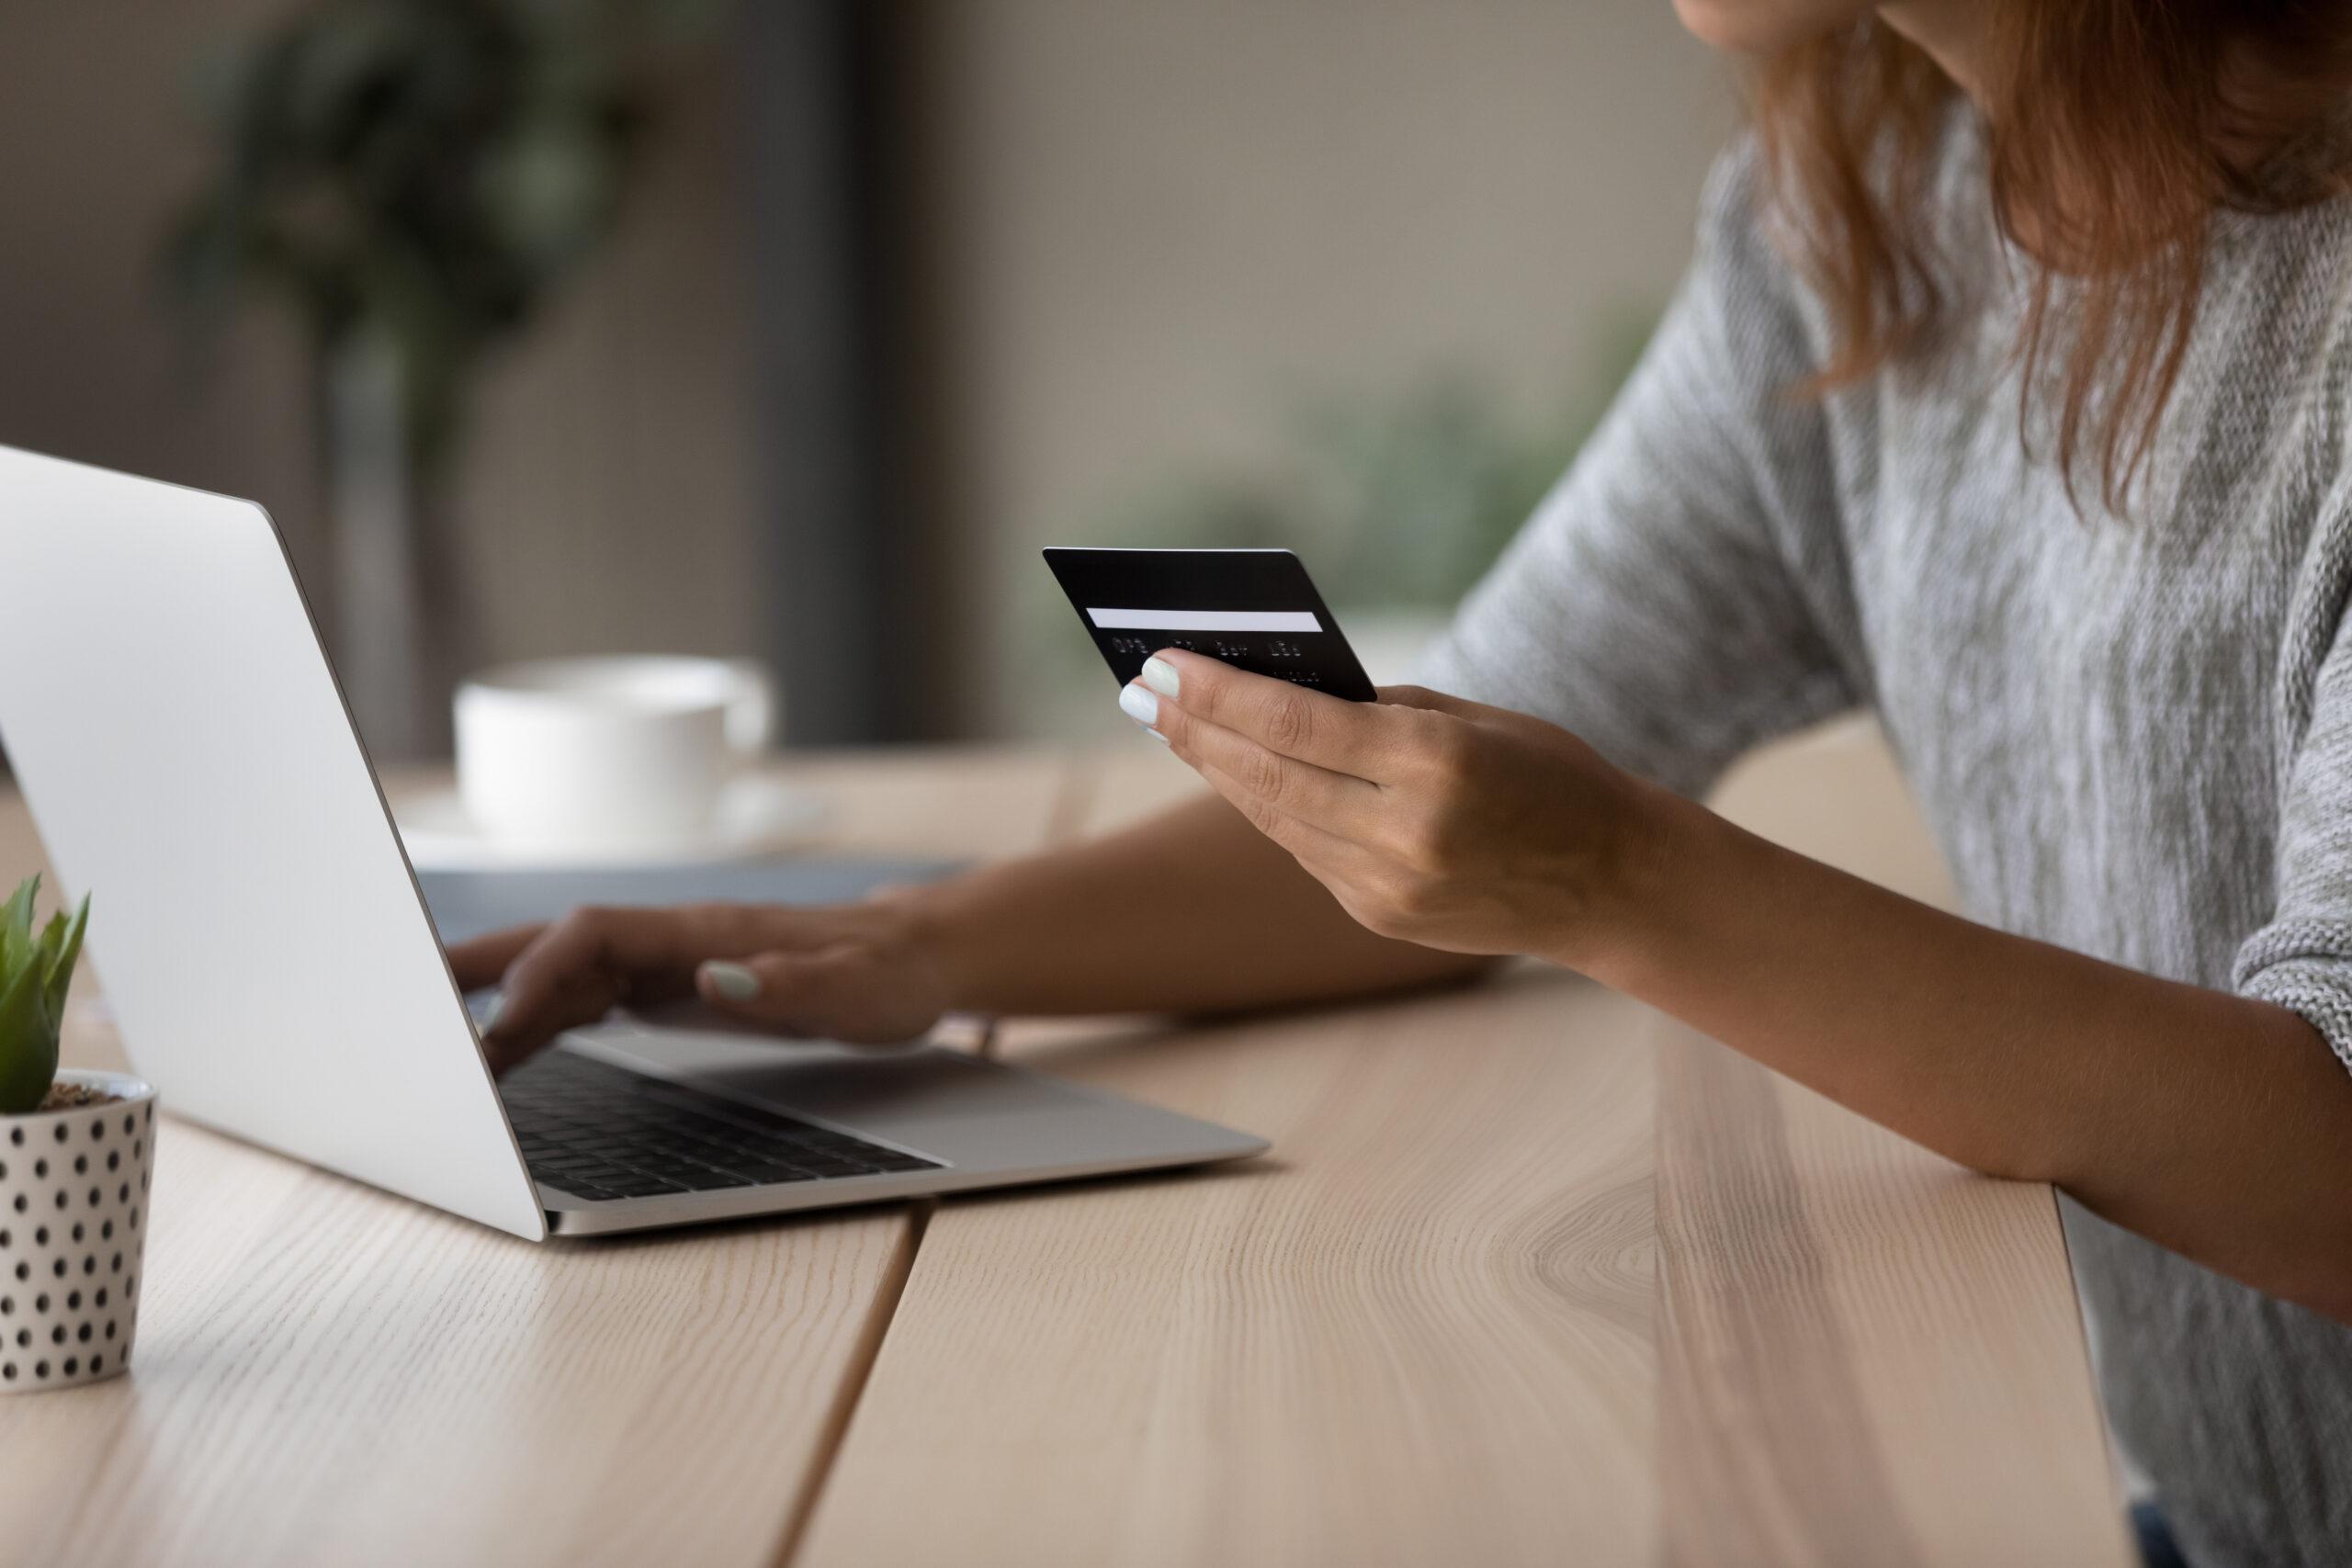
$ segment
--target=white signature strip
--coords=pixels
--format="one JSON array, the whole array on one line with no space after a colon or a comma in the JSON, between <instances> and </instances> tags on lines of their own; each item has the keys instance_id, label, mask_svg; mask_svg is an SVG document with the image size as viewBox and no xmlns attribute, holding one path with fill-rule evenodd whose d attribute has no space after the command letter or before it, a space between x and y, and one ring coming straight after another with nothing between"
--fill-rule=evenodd
<instances>
[{"instance_id":1,"label":"white signature strip","mask_svg":"<svg viewBox=\"0 0 2352 1568\"><path fill-rule=\"evenodd\" d=\"M1324 630L1317 615L1310 612L1206 611L1169 609L1104 608L1089 607L1086 614L1098 629L1221 632L1317 632Z\"/></svg>"}]
</instances>

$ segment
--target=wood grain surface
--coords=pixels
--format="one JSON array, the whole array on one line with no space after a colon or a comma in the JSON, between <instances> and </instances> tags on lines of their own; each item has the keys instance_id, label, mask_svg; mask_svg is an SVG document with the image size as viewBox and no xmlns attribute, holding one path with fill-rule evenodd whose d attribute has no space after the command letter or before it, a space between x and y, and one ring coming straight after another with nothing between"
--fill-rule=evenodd
<instances>
[{"instance_id":1,"label":"wood grain surface","mask_svg":"<svg viewBox=\"0 0 2352 1568\"><path fill-rule=\"evenodd\" d=\"M1013 1200L946 1201L935 1215L800 1561L813 1568L950 1560L972 1563L1532 1563L1646 1562L1657 1542L1648 1122L1650 1068L1645 1010L1573 977L1532 969L1476 991L1179 1031L1025 1025L1006 1031L1007 1055L1046 1070L1268 1134L1270 1158L1191 1176ZM1195 786L1165 755L1139 749L1093 766L1084 789L1090 829L1130 819Z\"/></svg>"},{"instance_id":2,"label":"wood grain surface","mask_svg":"<svg viewBox=\"0 0 2352 1568\"><path fill-rule=\"evenodd\" d=\"M940 1559L996 1562L2121 1563L2129 1561L2049 1190L1980 1180L1669 1022L1574 980L1524 972L1488 990L1204 1031L1027 1024L1004 1032L1019 1060L1270 1134L1277 1148L1260 1168L1020 1201L951 1202L935 1215L799 1562L823 1568ZM1801 739L1741 770L1720 804L1759 829L1932 900L1950 898L1940 868L1873 733L1849 724ZM1074 793L1090 829L1136 817L1191 787L1164 757L1140 752L1093 764Z\"/></svg>"},{"instance_id":3,"label":"wood grain surface","mask_svg":"<svg viewBox=\"0 0 2352 1568\"><path fill-rule=\"evenodd\" d=\"M1187 1176L1099 1183L588 1245L531 1247L169 1120L164 1122L140 1343L132 1376L88 1392L0 1399L0 1562L52 1563L2126 1563L2051 1192L1970 1176L1598 987L1532 966L1476 989L1197 1029L1125 1020L1019 1024L1001 1032L1010 1057L1271 1135L1271 1157ZM919 855L1003 853L1133 818L1196 786L1180 764L1141 743L1087 759L964 751L797 763L834 803L826 847ZM1929 898L1950 897L1881 746L1852 727L1809 737L1741 772L1722 804L1750 825ZM0 880L39 863L20 807L0 796ZM79 1010L68 1048L77 1062L119 1060L101 1014Z\"/></svg>"},{"instance_id":4,"label":"wood grain surface","mask_svg":"<svg viewBox=\"0 0 2352 1568\"><path fill-rule=\"evenodd\" d=\"M1532 971L1486 989L1473 1008L1451 995L1170 1033L1030 1042L1012 1053L1026 1065L1266 1134L1272 1157L1192 1176L943 1204L935 1214L800 1561L806 1563L1551 1563L1571 1541L1586 1562L1644 1562L1656 1530L1651 1321L1654 1268L1647 1152L1649 1066L1639 1009L1583 982Z\"/></svg>"},{"instance_id":5,"label":"wood grain surface","mask_svg":"<svg viewBox=\"0 0 2352 1568\"><path fill-rule=\"evenodd\" d=\"M1856 1568L2018 1563L2131 1563L2052 1190L1981 1179L1669 1021L1660 1021L1657 1156L1661 1303L1662 1454L1668 1562L1677 1564L1852 1564ZM1716 807L1750 829L1936 905L1954 903L1949 879L1871 728L1849 720L1754 759L1724 783Z\"/></svg>"},{"instance_id":6,"label":"wood grain surface","mask_svg":"<svg viewBox=\"0 0 2352 1568\"><path fill-rule=\"evenodd\" d=\"M85 1392L0 1397L0 1558L32 1564L767 1563L807 1502L894 1301L918 1232L903 1206L597 1243L532 1246L165 1118L139 1341L131 1375ZM1066 769L1052 757L963 755L811 765L800 773L833 802L829 847L945 854L1003 852L1037 842L1057 805ZM38 852L18 802L0 804L0 876L36 868ZM102 1026L76 1029L74 1055L97 1063L118 1055Z\"/></svg>"},{"instance_id":7,"label":"wood grain surface","mask_svg":"<svg viewBox=\"0 0 2352 1568\"><path fill-rule=\"evenodd\" d=\"M2133 1561L2125 1540L2052 1197L2047 1187L1980 1179L1676 1025L1661 1029L1657 1189L1661 1295L1661 1472L1670 1563L1850 1564L1857 1568L2041 1562L2120 1568Z\"/></svg>"}]
</instances>

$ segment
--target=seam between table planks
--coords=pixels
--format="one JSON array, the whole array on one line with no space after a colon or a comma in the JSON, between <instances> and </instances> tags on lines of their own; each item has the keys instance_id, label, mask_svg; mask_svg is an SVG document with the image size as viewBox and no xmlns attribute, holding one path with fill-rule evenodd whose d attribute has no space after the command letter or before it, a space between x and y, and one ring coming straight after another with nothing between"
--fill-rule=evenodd
<instances>
[{"instance_id":1,"label":"seam between table planks","mask_svg":"<svg viewBox=\"0 0 2352 1568\"><path fill-rule=\"evenodd\" d=\"M1556 1540L1539 1545L1517 1524L1488 1528L1489 1504L1464 1495L1437 1461L1450 1449L1432 1411L1481 1409L1447 1390L1482 1366L1496 1375L1507 1420L1482 1419L1470 1437L1507 1466L1533 1450L1543 1480L1503 1489L1520 1500L1560 1492L1548 1455L1577 1452L1570 1440L1518 1442L1495 1436L1522 1418L1551 1433L1597 1421L1609 1432L1641 1419L1642 1393L1629 1369L1645 1356L1647 1269L1621 1272L1630 1255L1587 1226L1535 1217L1465 1243L1426 1223L1425 1192L1354 1191L1333 1162L1318 1162L1329 1191L1305 1195L1333 1222L1314 1231L1331 1250L1295 1268L1262 1267L1292 1250L1301 1227L1267 1212L1260 1182L1233 1174L1188 1190L1170 1180L1117 1184L1069 1199L1069 1214L1039 1213L1014 1203L944 1203L919 1280L910 1282L885 1364L879 1364L804 1551L802 1568L820 1560L876 1563L915 1560L925 1550L1011 1562L1120 1555L1169 1562L1188 1557L1169 1529L1203 1556L1238 1540L1247 1561L1287 1553L1299 1561L1449 1560L1463 1550L1459 1526L1497 1543L1488 1560L1551 1561ZM1148 1350L1087 1339L1078 1365L1066 1354L1041 1375L1074 1371L1095 1399L1106 1377L1143 1403L1104 1427L1082 1415L1026 1432L1026 1478L1053 1477L1012 1507L1030 1523L1011 1525L986 1482L944 1499L932 1489L944 1482L952 1494L1031 1413L1017 1407L976 1429L939 1416L934 1376L971 1364L956 1344L979 1315L989 1332L1021 1334L1028 1314L1097 1286L1110 1289L1096 1326L1149 1321ZM1398 1121L1424 1128L1428 1116L1367 1102L1350 1082L1371 1056L1442 1073L1412 1038L1427 1032L1429 1010L1457 1005L1448 998L1365 1010L1351 1024L1306 1015L1182 1032L1181 1055L1225 1056L1241 1030L1268 1035L1269 1055L1252 1058L1245 1075L1293 1135L1320 1129L1329 1153L1378 1145L1392 1165ZM1530 1265L1472 1321L1482 1330L1525 1328L1578 1277L1577 1235L1586 1237L1598 1292L1589 1332L1521 1338L1577 1363L1576 1415L1524 1394L1524 1366L1506 1371L1484 1350L1496 1334L1415 1337L1431 1320L1430 1291L1448 1295L1459 1262L1485 1280L1497 1247ZM1128 757L1106 756L1094 806L1106 829L1158 803L1182 776L1138 747ZM1072 1499L1094 1503L1133 1476L1125 1462L1154 1464L1148 1498L1079 1549L1068 1525L1038 1510ZM1077 1055L1045 1059L1089 1079L1110 1060L1162 1062L1146 1073L1164 1090L1179 1087L1157 1077L1182 1059L1133 1049L1136 1036L1114 1029L1070 1039ZM1372 1445L1391 1461L1367 1469L1308 1436L1327 1416L1374 1411L1394 1417L1379 1423L1400 1439ZM1590 1502L1595 1471L1640 1487L1647 1472L1645 1436L1599 1444L1566 1488ZM1648 1508L1609 1512L1595 1561L1633 1561L1647 1529ZM1442 1523L1450 1545L1435 1553L1371 1549L1393 1523L1424 1515ZM1505 987L1486 996L1520 1027L1552 1032L1558 1020L1544 999ZM1195 1114L1231 1110L1211 1063L1178 1099ZM1646 1095L1608 1123L1630 1149L1649 1140ZM1492 1145L1478 1122L1457 1122L1419 1154ZM1193 1268L1180 1283L1167 1266L1169 1245L1191 1246ZM1642 1198L1636 1184L1612 1183L1608 1205L1621 1221L1631 1217L1621 1200ZM1409 1337L1456 1371L1432 1382L1430 1357L1397 1354ZM1268 1479L1286 1457L1318 1454L1292 1480ZM1442 1256L1440 1269L1391 1270L1424 1249ZM1358 1037L1355 1051L1337 1052L1318 1037L1335 1027ZM1565 998L1629 1014L1631 1004L1577 992ZM1231 1521L1252 1514L1273 1536L1232 1533ZM940 1529L921 1525L969 1504L979 1511ZM1522 1158L1540 1168L1552 1159L1538 1143L1517 1142ZM1210 1465L1170 1483L1163 1460ZM1639 1055L1611 1049L1610 1059L1646 1078ZM976 1237L990 1208L1009 1234ZM968 1298L942 1314L936 1286ZM1364 1552L1346 1552L1334 1543L1351 1526ZM1521 1066L1559 1063L1549 1048L1521 1057ZM1209 1503L1226 1523L1191 1529ZM1093 1462L1103 1449L1125 1450L1109 1471ZM1555 1502L1501 1512L1561 1514ZM924 1500L919 1511L905 1508L910 1486ZM1270 1291L1240 1289L1261 1273ZM1376 1235L1356 1238L1357 1222L1370 1222ZM1125 1287L1148 1275L1144 1298ZM964 1385L945 1394L968 1400L975 1389ZM1262 1398L1270 1371L1283 1386Z\"/></svg>"},{"instance_id":2,"label":"seam between table planks","mask_svg":"<svg viewBox=\"0 0 2352 1568\"><path fill-rule=\"evenodd\" d=\"M938 1207L938 1200L925 1200L910 1213L884 1291L880 1291L790 1511L773 1560L775 1568L789 1568L798 1558L826 1488L832 1476L848 1431L887 1341L888 1330L904 1298L929 1223ZM1099 787L1099 767L1072 755L1064 763L1040 848L1062 844L1080 830ZM974 1053L991 1061L1000 1055L1001 1032L996 1020L983 1020Z\"/></svg>"},{"instance_id":3,"label":"seam between table planks","mask_svg":"<svg viewBox=\"0 0 2352 1568\"><path fill-rule=\"evenodd\" d=\"M785 1568L797 1554L842 1448L842 1440L876 1362L890 1323L903 1297L923 1235L937 1206L936 1200L923 1200L913 1205L905 1221L883 1288L878 1292L798 1491L794 1497L775 1559L778 1568Z\"/></svg>"},{"instance_id":4,"label":"seam between table planks","mask_svg":"<svg viewBox=\"0 0 2352 1568\"><path fill-rule=\"evenodd\" d=\"M787 1360L795 1369L806 1362L810 1350L821 1351L830 1377L802 1378L796 1392L789 1461L768 1458L769 1473L759 1477L760 1460L738 1455L733 1462L739 1478L756 1483L751 1494L723 1497L732 1515L724 1527L742 1560L771 1563L780 1534L806 1504L809 1489L824 1484L822 1466L839 1440L839 1428L858 1399L857 1382L871 1360L871 1337L884 1330L892 1317L891 1292L903 1287L904 1272L922 1236L911 1233L912 1212L904 1207L840 1227L839 1236L853 1252L827 1241L820 1256L804 1259L765 1247L748 1258L758 1273L745 1278L763 1290L778 1279L772 1266L783 1262L798 1282L786 1295L833 1320L829 1325L791 1310L770 1313L765 1332L741 1321L729 1329L765 1360ZM253 1439L265 1453L282 1450L268 1435L274 1417L312 1418L319 1402L298 1398L276 1408L269 1391L238 1370L245 1366L283 1369L285 1358L264 1354L195 1364L200 1380L223 1382L232 1397L219 1404L190 1398L190 1380L158 1379L153 1348L160 1324L150 1324L147 1378L123 1381L87 1396L97 1404L51 1408L87 1413L82 1421L59 1423L72 1427L82 1473L93 1478L129 1473L130 1490L164 1484L154 1461L169 1449L219 1453L208 1430L226 1423L222 1435L231 1439ZM475 1227L449 1222L452 1245L479 1254L478 1263L460 1258L435 1280L447 1302L430 1305L434 1316L421 1317L405 1306L390 1314L394 1327L416 1327L422 1342L445 1309L468 1309L469 1303L489 1303L489 1311L457 1310L447 1320L458 1329L510 1315L503 1304L521 1284L560 1313L577 1310L588 1325L605 1332L607 1316L620 1329L634 1332L635 1319L612 1315L633 1311L637 1285L625 1278L616 1290L601 1272L589 1276L556 1256L560 1250L523 1247L501 1237L487 1243L474 1236ZM1051 753L1024 760L1012 782L999 781L967 812L950 796L944 820L918 829L918 835L943 828L959 847L952 852L1022 851L1045 843L1054 822L1067 815L1069 756ZM175 1496L164 1526L155 1526L153 1510L128 1517L148 1518L144 1531L127 1531L119 1517L89 1511L96 1505L82 1497L74 1517L112 1522L106 1533L127 1551L137 1536L154 1537L183 1555L211 1557L203 1550L206 1539L229 1522L221 1499L232 1502L252 1491L232 1467L218 1473L223 1499L211 1495L211 1472L197 1477L202 1484ZM260 1324L254 1343L268 1346L275 1339L275 1324L316 1329L317 1310L286 1313L277 1305L252 1301L243 1287L215 1289L218 1276L242 1271L208 1259L199 1274L184 1279L175 1304L191 1301L189 1280L220 1299L202 1303L198 1316L183 1321L209 1335L216 1321ZM853 818L844 848L891 849L904 823L893 822L896 816L920 820L909 807L936 798L937 782L894 779L894 789L883 792L885 803ZM479 1506L435 1533L445 1540L439 1555L451 1555L453 1545L486 1558L501 1556L492 1542L514 1546L512 1525L531 1515ZM0 847L12 854L21 846L30 866L41 863L39 841L15 795L0 792ZM371 1247L329 1256L333 1268L315 1271L319 1281L346 1281L373 1264L379 1248ZM286 1180L272 1179L267 1190L311 1193L321 1187L342 1190L340 1179L289 1169ZM666 1417L677 1414L676 1402L663 1403L659 1384L622 1389L645 1394L643 1407ZM115 1419L88 1420L87 1414L106 1418L107 1401L139 1404L137 1431ZM744 1258L726 1249L722 1237L714 1264L716 1275L733 1281ZM351 1358L364 1374L372 1363L396 1378L404 1369L378 1351ZM279 1533L264 1525L250 1532L260 1543L254 1555L269 1556L280 1551ZM506 1361L494 1332L472 1334L459 1348L477 1354L491 1347ZM613 1555L618 1538L590 1533L581 1542L592 1556ZM846 1268L864 1279L865 1289L844 1298L836 1292L837 1279ZM496 1290L487 1295L469 1280L476 1268L486 1269ZM219 1157L243 1168L245 1157L223 1142ZM446 1379L425 1393L425 1398L447 1398L454 1384ZM713 1289L728 1306L741 1300L732 1283ZM245 1200L243 1188L215 1192L242 1206ZM729 1406L742 1415L759 1407L737 1396ZM304 1354L317 1354L319 1341L314 1334L299 1348ZM225 1348L215 1336L200 1346L218 1356ZM379 1492L366 1500L382 1513L389 1500ZM339 1443L322 1464L348 1459ZM687 1359L689 1371L707 1371L709 1361ZM559 1395L571 1392L571 1385L559 1378L550 1392ZM536 1389L531 1408L520 1413L526 1417L541 1412ZM543 1266L513 1266L521 1258L541 1258ZM718 1441L725 1432L707 1430L697 1440ZM27 1400L12 1415L26 1416L38 1402ZM546 1517L542 1507L538 1523L527 1528L544 1535ZM288 1500L289 1510L312 1498L306 1495ZM208 1144L217 1141L190 1130L188 1136ZM707 1285L714 1269L696 1269ZM150 1254L160 1283L162 1265ZM583 1279L598 1281L594 1289L582 1288ZM282 1450L307 1459L306 1450ZM601 1425L605 1411L589 1410ZM526 1473L521 1479L535 1483L542 1478ZM110 1051L107 1065L121 1065ZM142 1552L164 1550L150 1543ZM666 1288L658 1296L675 1299ZM396 1240L388 1230L386 1246ZM906 787L920 781L921 791Z\"/></svg>"}]
</instances>

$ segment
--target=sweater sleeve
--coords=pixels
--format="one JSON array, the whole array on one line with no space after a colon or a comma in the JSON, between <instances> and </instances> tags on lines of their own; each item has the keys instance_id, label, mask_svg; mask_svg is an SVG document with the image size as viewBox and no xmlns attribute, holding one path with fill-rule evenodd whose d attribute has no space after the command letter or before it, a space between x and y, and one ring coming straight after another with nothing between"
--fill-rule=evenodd
<instances>
[{"instance_id":1,"label":"sweater sleeve","mask_svg":"<svg viewBox=\"0 0 2352 1568\"><path fill-rule=\"evenodd\" d=\"M2270 919L2242 943L2233 963L2233 982L2237 992L2290 1009L2311 1021L2347 1067L2352 1069L2352 624L2338 616L2324 658L2301 661L2309 685L2295 679L2293 649L2289 649L2289 705L2306 708L2298 737L2283 760L2284 784L2276 855L2276 906ZM2328 550L2331 589L2325 597L2340 607L2352 570L2352 543Z\"/></svg>"},{"instance_id":2,"label":"sweater sleeve","mask_svg":"<svg viewBox=\"0 0 2352 1568\"><path fill-rule=\"evenodd\" d=\"M1848 601L1825 423L1818 403L1792 392L1812 361L1784 265L1757 222L1755 152L1742 145L1726 154L1710 179L1694 262L1641 362L1594 436L1424 660L1415 677L1423 685L1555 721L1579 735L1614 762L1686 794L1700 794L1744 749L1861 701L1860 662L1831 633Z\"/></svg>"}]
</instances>

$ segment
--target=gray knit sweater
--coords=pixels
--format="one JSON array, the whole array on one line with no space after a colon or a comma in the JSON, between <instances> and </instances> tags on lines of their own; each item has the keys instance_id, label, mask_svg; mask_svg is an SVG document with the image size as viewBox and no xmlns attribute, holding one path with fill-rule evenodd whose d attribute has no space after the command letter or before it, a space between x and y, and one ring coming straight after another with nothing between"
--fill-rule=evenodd
<instances>
[{"instance_id":1,"label":"gray knit sweater","mask_svg":"<svg viewBox=\"0 0 2352 1568\"><path fill-rule=\"evenodd\" d=\"M2271 999L2299 1011L2352 1065L2352 643L2343 633L2351 579L2352 202L2287 217L2219 219L2212 276L2152 472L2125 521L2071 510L2042 439L2020 442L2015 331L2030 263L1990 223L1979 128L1956 114L1940 152L1942 254L1972 308L1937 346L1821 403L1788 394L1825 356L1825 317L1772 241L1752 148L1736 146L1710 181L1695 264L1637 373L1577 463L1464 608L1420 675L1428 684L1555 720L1625 767L1695 794L1754 743L1857 705L1875 709L1975 919L2159 975ZM2123 1449L2152 1479L2198 1568L2278 1562L2352 1564L2352 1331L2233 1283L2066 1203L2065 1224L2110 1420Z\"/></svg>"}]
</instances>

